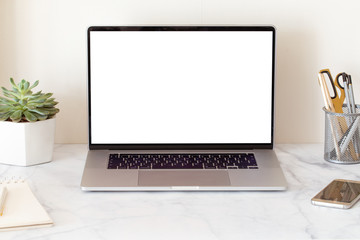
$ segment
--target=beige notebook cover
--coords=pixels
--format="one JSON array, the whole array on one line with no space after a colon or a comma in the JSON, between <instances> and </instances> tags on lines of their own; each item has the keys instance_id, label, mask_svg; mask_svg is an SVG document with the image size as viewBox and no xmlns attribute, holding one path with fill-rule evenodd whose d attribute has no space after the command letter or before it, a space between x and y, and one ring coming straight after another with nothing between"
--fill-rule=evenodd
<instances>
[{"instance_id":1,"label":"beige notebook cover","mask_svg":"<svg viewBox=\"0 0 360 240\"><path fill-rule=\"evenodd\" d=\"M4 205L4 209L3 214L0 218L0 231L11 230L17 230L35 227L42 227L51 226L53 222L45 210L34 195L28 185L26 181L21 180L19 181L9 181L1 182L0 186L5 186L7 189L7 194L6 199Z\"/></svg>"}]
</instances>

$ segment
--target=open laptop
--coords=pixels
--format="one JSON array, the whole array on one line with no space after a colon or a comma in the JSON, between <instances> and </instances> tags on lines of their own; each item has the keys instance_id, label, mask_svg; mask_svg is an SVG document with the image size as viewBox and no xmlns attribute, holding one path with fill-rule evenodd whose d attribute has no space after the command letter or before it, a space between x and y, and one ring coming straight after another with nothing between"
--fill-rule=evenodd
<instances>
[{"instance_id":1,"label":"open laptop","mask_svg":"<svg viewBox=\"0 0 360 240\"><path fill-rule=\"evenodd\" d=\"M285 190L287 184L273 149L274 123L275 38L275 28L270 26L119 26L117 27L89 27L88 32L88 94L89 116L89 149L81 183L82 191L198 191Z\"/></svg>"}]
</instances>

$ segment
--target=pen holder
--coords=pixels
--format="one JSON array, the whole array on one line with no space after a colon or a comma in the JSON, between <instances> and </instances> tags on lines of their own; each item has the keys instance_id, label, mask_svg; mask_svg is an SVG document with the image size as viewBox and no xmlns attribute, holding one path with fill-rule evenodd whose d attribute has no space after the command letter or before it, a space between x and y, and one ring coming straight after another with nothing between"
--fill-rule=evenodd
<instances>
[{"instance_id":1,"label":"pen holder","mask_svg":"<svg viewBox=\"0 0 360 240\"><path fill-rule=\"evenodd\" d=\"M349 113L350 111L348 109L347 104L344 104L342 108L344 113L336 113L323 108L325 115L325 133L324 156L325 160L333 163L346 164L351 164L360 163L360 105L356 105L356 113Z\"/></svg>"}]
</instances>

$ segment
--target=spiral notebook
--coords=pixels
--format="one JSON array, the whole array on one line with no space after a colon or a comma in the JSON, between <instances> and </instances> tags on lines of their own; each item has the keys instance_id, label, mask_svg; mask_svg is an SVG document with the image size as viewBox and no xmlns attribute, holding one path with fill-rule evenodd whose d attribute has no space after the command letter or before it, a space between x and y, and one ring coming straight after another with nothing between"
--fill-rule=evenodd
<instances>
[{"instance_id":1,"label":"spiral notebook","mask_svg":"<svg viewBox=\"0 0 360 240\"><path fill-rule=\"evenodd\" d=\"M52 226L53 222L43 207L39 202L32 192L28 184L25 180L13 178L9 180L0 180L0 186L5 186L7 190L7 194L4 206L3 214L0 218L0 231L17 230L38 227L43 227Z\"/></svg>"}]
</instances>

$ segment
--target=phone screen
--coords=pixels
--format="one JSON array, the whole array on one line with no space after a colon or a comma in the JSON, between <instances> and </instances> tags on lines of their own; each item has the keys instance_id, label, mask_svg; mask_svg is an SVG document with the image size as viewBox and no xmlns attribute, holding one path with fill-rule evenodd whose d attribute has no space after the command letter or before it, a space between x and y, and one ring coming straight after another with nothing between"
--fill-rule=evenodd
<instances>
[{"instance_id":1,"label":"phone screen","mask_svg":"<svg viewBox=\"0 0 360 240\"><path fill-rule=\"evenodd\" d=\"M314 199L318 199L322 200L335 202L350 203L353 201L359 196L360 192L360 182L351 181L343 180L334 180L324 189L315 196Z\"/></svg>"}]
</instances>

